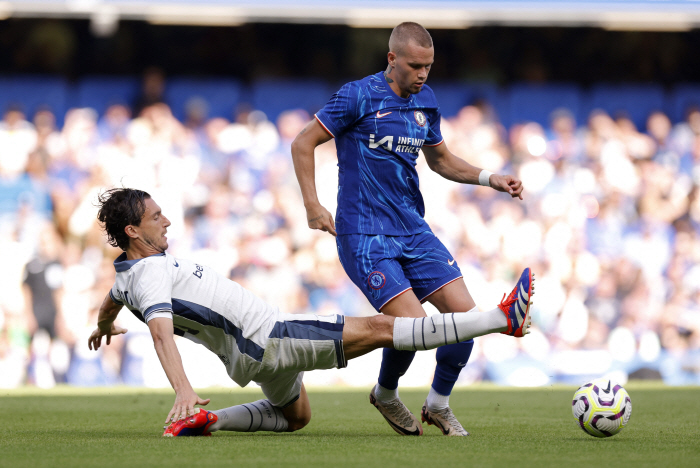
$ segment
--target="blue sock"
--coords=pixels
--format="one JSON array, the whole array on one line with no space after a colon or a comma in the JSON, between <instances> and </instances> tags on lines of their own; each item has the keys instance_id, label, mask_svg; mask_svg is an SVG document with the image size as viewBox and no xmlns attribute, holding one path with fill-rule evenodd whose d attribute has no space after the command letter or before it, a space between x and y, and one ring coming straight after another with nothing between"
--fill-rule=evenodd
<instances>
[{"instance_id":1,"label":"blue sock","mask_svg":"<svg viewBox=\"0 0 700 468\"><path fill-rule=\"evenodd\" d=\"M386 348L383 351L383 357L378 382L383 387L390 390L397 390L399 378L405 374L409 367L415 355L415 351L402 351Z\"/></svg>"},{"instance_id":2,"label":"blue sock","mask_svg":"<svg viewBox=\"0 0 700 468\"><path fill-rule=\"evenodd\" d=\"M441 395L449 396L462 369L465 366L469 359L474 343L473 339L468 341L438 347L436 356L437 362L432 388Z\"/></svg>"}]
</instances>

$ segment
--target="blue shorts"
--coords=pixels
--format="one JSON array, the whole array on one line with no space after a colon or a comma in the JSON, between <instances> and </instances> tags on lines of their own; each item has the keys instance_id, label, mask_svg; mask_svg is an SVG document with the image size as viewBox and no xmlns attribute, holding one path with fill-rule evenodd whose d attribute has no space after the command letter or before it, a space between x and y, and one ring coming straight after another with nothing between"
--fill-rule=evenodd
<instances>
[{"instance_id":1,"label":"blue shorts","mask_svg":"<svg viewBox=\"0 0 700 468\"><path fill-rule=\"evenodd\" d=\"M363 292L375 309L379 311L387 302L411 288L420 301L424 302L430 295L449 283L463 276L454 258L436 236L430 230L418 234L407 236L366 235L360 234L339 235L336 239L340 261L349 277Z\"/></svg>"}]
</instances>

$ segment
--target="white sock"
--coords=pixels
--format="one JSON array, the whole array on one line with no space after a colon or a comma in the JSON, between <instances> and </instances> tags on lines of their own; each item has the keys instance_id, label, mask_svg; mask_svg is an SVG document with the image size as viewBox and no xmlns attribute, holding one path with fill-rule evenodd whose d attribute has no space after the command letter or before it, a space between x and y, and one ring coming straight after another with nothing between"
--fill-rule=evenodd
<instances>
[{"instance_id":1,"label":"white sock","mask_svg":"<svg viewBox=\"0 0 700 468\"><path fill-rule=\"evenodd\" d=\"M448 313L419 318L396 317L394 325L393 341L395 349L412 351L432 349L440 346L464 341L487 334L506 331L508 326L506 316L498 307L488 312Z\"/></svg>"},{"instance_id":2,"label":"white sock","mask_svg":"<svg viewBox=\"0 0 700 468\"><path fill-rule=\"evenodd\" d=\"M443 410L449 406L449 395L445 396L438 393L431 386L426 402L427 409L432 412L438 412Z\"/></svg>"},{"instance_id":3,"label":"white sock","mask_svg":"<svg viewBox=\"0 0 700 468\"><path fill-rule=\"evenodd\" d=\"M390 401L399 398L398 388L392 390L381 386L380 384L376 384L375 389L375 395L378 400L384 402Z\"/></svg>"},{"instance_id":4,"label":"white sock","mask_svg":"<svg viewBox=\"0 0 700 468\"><path fill-rule=\"evenodd\" d=\"M272 431L277 432L286 432L288 427L288 422L279 408L275 407L267 400L260 400L253 402L214 411L212 412L218 416L218 421L212 424L209 429L210 433L220 430L243 432Z\"/></svg>"}]
</instances>

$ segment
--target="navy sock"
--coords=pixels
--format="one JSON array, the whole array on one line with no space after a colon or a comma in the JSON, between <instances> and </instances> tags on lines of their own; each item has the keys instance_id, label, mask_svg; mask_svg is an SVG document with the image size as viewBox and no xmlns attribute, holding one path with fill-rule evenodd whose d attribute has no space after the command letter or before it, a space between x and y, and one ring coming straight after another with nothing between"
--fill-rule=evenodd
<instances>
[{"instance_id":1,"label":"navy sock","mask_svg":"<svg viewBox=\"0 0 700 468\"><path fill-rule=\"evenodd\" d=\"M390 390L395 390L398 386L399 378L405 374L409 367L415 355L415 351L402 351L386 348L383 351L383 357L378 382L383 387Z\"/></svg>"},{"instance_id":2,"label":"navy sock","mask_svg":"<svg viewBox=\"0 0 700 468\"><path fill-rule=\"evenodd\" d=\"M473 339L467 341L439 347L436 354L437 364L432 387L438 394L447 396L450 395L461 370L465 366L469 359L474 343Z\"/></svg>"}]
</instances>

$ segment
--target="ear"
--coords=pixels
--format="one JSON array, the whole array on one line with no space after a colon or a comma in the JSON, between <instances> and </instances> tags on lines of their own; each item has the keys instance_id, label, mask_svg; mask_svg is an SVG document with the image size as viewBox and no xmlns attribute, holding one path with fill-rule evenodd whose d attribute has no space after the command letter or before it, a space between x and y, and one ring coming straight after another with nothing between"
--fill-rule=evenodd
<instances>
[{"instance_id":1,"label":"ear","mask_svg":"<svg viewBox=\"0 0 700 468\"><path fill-rule=\"evenodd\" d=\"M131 225L127 225L124 229L124 231L131 239L135 239L139 238L139 235L135 228Z\"/></svg>"},{"instance_id":2,"label":"ear","mask_svg":"<svg viewBox=\"0 0 700 468\"><path fill-rule=\"evenodd\" d=\"M395 53L390 51L387 55L389 65L393 68L394 67L394 63L396 59L396 55Z\"/></svg>"}]
</instances>

